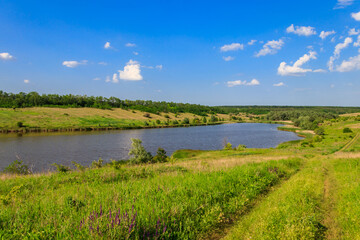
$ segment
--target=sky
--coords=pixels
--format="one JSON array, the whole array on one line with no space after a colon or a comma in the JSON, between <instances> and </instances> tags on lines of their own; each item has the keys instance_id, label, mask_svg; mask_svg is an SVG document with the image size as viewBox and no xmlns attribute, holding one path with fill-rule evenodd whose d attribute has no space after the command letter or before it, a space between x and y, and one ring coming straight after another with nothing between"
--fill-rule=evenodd
<instances>
[{"instance_id":1,"label":"sky","mask_svg":"<svg viewBox=\"0 0 360 240\"><path fill-rule=\"evenodd\" d=\"M218 1L80 1L57 0L49 1L0 0L0 90L14 93L35 91L40 93L75 94L111 97L115 96L121 99L183 102L207 105L290 105L331 106L360 106L360 0L306 0L296 3L288 0Z\"/></svg>"}]
</instances>

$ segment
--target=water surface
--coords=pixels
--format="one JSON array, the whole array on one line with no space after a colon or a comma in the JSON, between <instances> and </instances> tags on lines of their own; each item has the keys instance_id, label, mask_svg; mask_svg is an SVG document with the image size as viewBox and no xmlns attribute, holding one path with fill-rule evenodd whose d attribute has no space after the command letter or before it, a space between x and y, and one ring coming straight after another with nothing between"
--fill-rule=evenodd
<instances>
[{"instance_id":1,"label":"water surface","mask_svg":"<svg viewBox=\"0 0 360 240\"><path fill-rule=\"evenodd\" d=\"M142 140L144 147L154 155L158 147L164 148L170 156L175 150L182 149L216 150L223 148L224 140L228 141L234 146L241 144L245 145L249 148L267 148L274 147L283 142L301 139L295 133L277 130L278 124L244 123L238 123L236 124L227 124L207 126L202 126L182 128L168 128L146 129L127 130L96 132L87 132L71 134L33 134L20 137L5 135L0 135L0 171L17 159L21 159L26 164L31 167L33 171L45 171L53 168L51 164L56 163L70 166L72 161L88 166L94 160L102 158L106 161L113 159L117 160L124 159L128 159L128 154L131 144L130 138L138 138Z\"/></svg>"}]
</instances>

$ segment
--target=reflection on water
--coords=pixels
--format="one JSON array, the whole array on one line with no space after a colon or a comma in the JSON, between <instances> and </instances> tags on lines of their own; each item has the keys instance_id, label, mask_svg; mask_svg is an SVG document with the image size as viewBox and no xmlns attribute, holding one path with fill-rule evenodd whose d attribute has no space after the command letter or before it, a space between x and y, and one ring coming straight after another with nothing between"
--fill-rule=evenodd
<instances>
[{"instance_id":1,"label":"reflection on water","mask_svg":"<svg viewBox=\"0 0 360 240\"><path fill-rule=\"evenodd\" d=\"M15 135L0 135L0 171L7 166L13 161L19 158L29 165L35 171L45 171L52 168L51 164L55 162L60 164L71 165L72 160L84 165L90 165L92 161L101 157L106 161L113 159L127 159L131 143L130 138L138 138L142 140L144 145L147 150L155 154L158 147L164 148L170 156L176 149L192 149L211 150L222 149L224 140L225 139L233 145L243 144L250 148L266 148L275 147L282 142L300 139L295 133L276 130L279 125L273 124L247 123L240 123L236 124L229 124L183 128L138 129L134 130L126 130L99 132L53 133L37 133L27 134L21 137Z\"/></svg>"}]
</instances>

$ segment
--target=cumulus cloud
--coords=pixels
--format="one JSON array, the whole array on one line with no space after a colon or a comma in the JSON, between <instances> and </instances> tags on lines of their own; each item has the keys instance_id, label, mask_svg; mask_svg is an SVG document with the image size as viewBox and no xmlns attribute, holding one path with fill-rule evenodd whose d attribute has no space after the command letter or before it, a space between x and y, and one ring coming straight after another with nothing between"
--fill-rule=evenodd
<instances>
[{"instance_id":1,"label":"cumulus cloud","mask_svg":"<svg viewBox=\"0 0 360 240\"><path fill-rule=\"evenodd\" d=\"M308 36L315 35L316 33L315 28L310 26L294 26L294 24L291 24L286 30L287 33L293 33L300 36Z\"/></svg>"},{"instance_id":2,"label":"cumulus cloud","mask_svg":"<svg viewBox=\"0 0 360 240\"><path fill-rule=\"evenodd\" d=\"M229 81L227 82L227 86L230 87L238 86L242 85L249 86L253 86L260 85L260 83L257 79L253 79L249 82L245 81L247 80L241 81L242 80Z\"/></svg>"},{"instance_id":3,"label":"cumulus cloud","mask_svg":"<svg viewBox=\"0 0 360 240\"><path fill-rule=\"evenodd\" d=\"M124 70L119 70L119 78L123 80L132 81L139 81L143 79L142 75L141 74L140 64L136 61L130 60L126 65L124 68Z\"/></svg>"},{"instance_id":4,"label":"cumulus cloud","mask_svg":"<svg viewBox=\"0 0 360 240\"><path fill-rule=\"evenodd\" d=\"M309 53L304 55L297 60L292 66L287 64L286 62L281 62L279 67L278 68L278 74L282 76L301 76L308 72L322 72L325 70L317 69L319 70L306 69L302 68L303 65L309 61L313 59L317 59L315 51L310 51Z\"/></svg>"},{"instance_id":5,"label":"cumulus cloud","mask_svg":"<svg viewBox=\"0 0 360 240\"><path fill-rule=\"evenodd\" d=\"M340 72L347 72L355 70L360 70L360 53L359 55L354 57L350 57L348 60L344 60L339 66L337 66L336 70Z\"/></svg>"},{"instance_id":6,"label":"cumulus cloud","mask_svg":"<svg viewBox=\"0 0 360 240\"><path fill-rule=\"evenodd\" d=\"M278 82L280 83L273 84L273 86L278 87L284 86L286 85L282 82Z\"/></svg>"},{"instance_id":7,"label":"cumulus cloud","mask_svg":"<svg viewBox=\"0 0 360 240\"><path fill-rule=\"evenodd\" d=\"M87 64L87 60L79 61L81 62L77 61L73 61L73 60L71 61L63 61L62 65L70 68L74 68L80 65L85 65Z\"/></svg>"},{"instance_id":8,"label":"cumulus cloud","mask_svg":"<svg viewBox=\"0 0 360 240\"><path fill-rule=\"evenodd\" d=\"M328 64L329 70L332 71L334 70L334 61L340 57L340 55L341 51L349 46L353 41L353 39L349 37L348 37L346 38L345 38L344 42L336 45L334 51L333 56L330 57Z\"/></svg>"},{"instance_id":9,"label":"cumulus cloud","mask_svg":"<svg viewBox=\"0 0 360 240\"><path fill-rule=\"evenodd\" d=\"M321 31L320 35L318 36L323 40L330 35L337 33L333 30L331 31Z\"/></svg>"},{"instance_id":10,"label":"cumulus cloud","mask_svg":"<svg viewBox=\"0 0 360 240\"><path fill-rule=\"evenodd\" d=\"M256 40L252 40L248 42L248 45L252 45L256 43L258 41Z\"/></svg>"},{"instance_id":11,"label":"cumulus cloud","mask_svg":"<svg viewBox=\"0 0 360 240\"><path fill-rule=\"evenodd\" d=\"M276 40L269 41L265 44L264 44L262 49L255 55L256 57L265 56L269 54L273 54L277 53L277 51L281 49L284 44L284 41L281 39L280 38L277 42Z\"/></svg>"},{"instance_id":12,"label":"cumulus cloud","mask_svg":"<svg viewBox=\"0 0 360 240\"><path fill-rule=\"evenodd\" d=\"M334 9L339 9L344 8L353 4L354 0L338 0L336 6L335 5Z\"/></svg>"},{"instance_id":13,"label":"cumulus cloud","mask_svg":"<svg viewBox=\"0 0 360 240\"><path fill-rule=\"evenodd\" d=\"M111 46L110 42L106 42L104 45L105 50L106 49L110 49L111 47Z\"/></svg>"},{"instance_id":14,"label":"cumulus cloud","mask_svg":"<svg viewBox=\"0 0 360 240\"><path fill-rule=\"evenodd\" d=\"M3 60L12 60L15 58L13 56L6 52L2 53L0 53L0 59Z\"/></svg>"},{"instance_id":15,"label":"cumulus cloud","mask_svg":"<svg viewBox=\"0 0 360 240\"><path fill-rule=\"evenodd\" d=\"M353 28L349 30L348 34L351 36L355 35L359 35L360 33L360 31L359 31L354 28Z\"/></svg>"},{"instance_id":16,"label":"cumulus cloud","mask_svg":"<svg viewBox=\"0 0 360 240\"><path fill-rule=\"evenodd\" d=\"M358 13L351 13L351 17L357 21L360 21L360 12L356 12Z\"/></svg>"},{"instance_id":17,"label":"cumulus cloud","mask_svg":"<svg viewBox=\"0 0 360 240\"><path fill-rule=\"evenodd\" d=\"M231 56L227 56L225 57L225 56L222 58L226 61L231 61L235 59L236 58Z\"/></svg>"},{"instance_id":18,"label":"cumulus cloud","mask_svg":"<svg viewBox=\"0 0 360 240\"><path fill-rule=\"evenodd\" d=\"M134 47L137 45L134 43L126 43L125 46L128 47Z\"/></svg>"},{"instance_id":19,"label":"cumulus cloud","mask_svg":"<svg viewBox=\"0 0 360 240\"><path fill-rule=\"evenodd\" d=\"M24 79L24 83L27 84L31 82L27 79Z\"/></svg>"},{"instance_id":20,"label":"cumulus cloud","mask_svg":"<svg viewBox=\"0 0 360 240\"><path fill-rule=\"evenodd\" d=\"M244 49L244 45L239 43L234 43L226 45L225 45L220 48L220 49L222 52L233 51L242 50Z\"/></svg>"}]
</instances>

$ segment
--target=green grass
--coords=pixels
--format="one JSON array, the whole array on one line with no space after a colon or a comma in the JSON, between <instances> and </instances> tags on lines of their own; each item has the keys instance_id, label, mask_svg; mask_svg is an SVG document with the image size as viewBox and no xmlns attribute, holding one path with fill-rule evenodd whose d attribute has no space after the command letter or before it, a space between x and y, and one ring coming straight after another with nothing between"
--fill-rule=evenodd
<instances>
[{"instance_id":1,"label":"green grass","mask_svg":"<svg viewBox=\"0 0 360 240\"><path fill-rule=\"evenodd\" d=\"M160 173L148 167L143 167L125 170L116 170L108 168L87 171L83 173L75 172L67 174L54 174L47 176L9 179L2 184L0 190L3 199L0 214L0 237L8 239L27 238L39 238L43 239L64 238L80 239L97 238L113 238L120 239L127 238L138 239L148 235L152 238L171 239L193 239L206 233L213 228L228 220L234 214L244 209L260 194L283 179L288 177L297 171L301 163L299 159L266 162L257 164L250 164L220 171L202 172L193 173L189 170L169 168ZM116 213L123 217L121 223L117 222ZM122 171L131 171L126 173Z\"/></svg>"},{"instance_id":2,"label":"green grass","mask_svg":"<svg viewBox=\"0 0 360 240\"><path fill-rule=\"evenodd\" d=\"M360 239L360 231L359 227L360 217L360 177L360 157L355 159L336 159L331 162L332 166L332 170L337 183L337 187L335 188L334 193L336 200L335 208L337 211L337 222L341 229L342 239Z\"/></svg>"}]
</instances>

